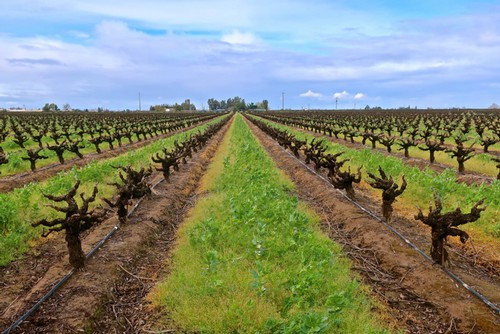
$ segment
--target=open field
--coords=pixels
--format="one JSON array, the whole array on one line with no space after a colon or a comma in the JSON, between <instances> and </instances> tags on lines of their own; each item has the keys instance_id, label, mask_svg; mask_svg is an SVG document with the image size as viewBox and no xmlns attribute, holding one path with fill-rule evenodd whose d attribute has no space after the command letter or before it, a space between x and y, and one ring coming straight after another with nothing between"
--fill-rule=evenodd
<instances>
[{"instance_id":1,"label":"open field","mask_svg":"<svg viewBox=\"0 0 500 334\"><path fill-rule=\"evenodd\" d=\"M378 141L390 138L381 131L389 129L394 137L402 123L409 124L394 141L410 137L414 127L425 137L426 125L439 124L429 136L429 140L440 142L439 134L450 132L440 145L449 150L455 149L462 133L466 148L481 138L496 138L499 114L469 114L445 115L428 112L417 123L391 115L386 126L379 114L372 120L364 112L346 119L335 113L316 115L269 113L262 115L208 115L201 113L151 123L166 126L155 134L137 135L119 145L116 137L98 154L89 134L82 135L84 159L64 155L75 162L58 163L54 154L46 171L30 171L28 163L17 169L0 165L0 274L0 329L6 329L69 271L72 276L39 308L10 333L82 332L97 333L127 332L238 333L490 333L500 330L499 306L500 185L494 160L500 150L498 142L490 145L488 152L466 160L465 171L457 173L457 160L442 150L435 155L438 163L425 163L429 153L412 146L409 159L389 151ZM414 218L422 207L423 216L428 214L429 201L435 206L433 192L439 196L445 213L460 207L464 215L479 207L480 218L457 228L468 233L464 244L451 234L445 241L446 270L430 259L431 229ZM106 236L104 245L85 259L85 267L72 270L66 250L68 230L51 233L47 239L40 236L51 227L31 227L36 221L74 221L81 212L82 219L92 220L92 227L77 235L86 254ZM344 152L340 157L347 160L335 172L360 169L361 180L353 186L354 197L334 187L336 179L308 147L322 138L326 156ZM384 219L379 190L371 188L368 173L378 175L379 166L400 185L404 174L407 188L393 205L393 214ZM153 189L133 198L130 192L120 213L119 199L129 179L117 166L146 171L139 183ZM13 128L36 128L18 121L5 123L4 151L9 159L18 160ZM73 204L68 197L77 179L82 183L74 195L78 210L69 215L51 208ZM490 307L447 274L456 275L490 303ZM377 137L377 149L366 148L362 143L366 131ZM128 122L119 118L107 121L114 126L110 133L120 133L119 125ZM329 128L343 130L346 124L346 140L329 133ZM33 139L26 141L26 150L39 146ZM87 201L97 184L96 199ZM63 132L65 121L59 121L56 129ZM49 200L66 196L63 204ZM42 146L51 141L49 130ZM78 140L72 134L66 142ZM405 237L399 238L389 227ZM145 113L144 119L156 119ZM371 146L369 135L364 143Z\"/></svg>"}]
</instances>

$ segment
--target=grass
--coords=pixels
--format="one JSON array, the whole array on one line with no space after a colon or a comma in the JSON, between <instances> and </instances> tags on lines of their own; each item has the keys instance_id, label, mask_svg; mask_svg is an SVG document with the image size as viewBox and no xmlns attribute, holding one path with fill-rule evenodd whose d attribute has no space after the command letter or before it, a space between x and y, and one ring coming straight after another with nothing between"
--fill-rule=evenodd
<instances>
[{"instance_id":1,"label":"grass","mask_svg":"<svg viewBox=\"0 0 500 334\"><path fill-rule=\"evenodd\" d=\"M491 176L495 176L499 173L496 167L497 163L492 160L492 155L488 153L483 153L482 148L475 144L475 155L465 163L465 167L466 171L471 171ZM442 164L448 166L452 169L458 170L458 164L456 159L451 157L450 154L443 151L439 151L435 153L436 163ZM429 152L421 150L417 147L409 147L409 156L412 158L418 158L423 160L429 162ZM393 145L392 149L392 153L398 152L402 155L404 151L399 149L398 145ZM360 145L362 141L362 137L355 137L354 141ZM383 145L377 142L377 148L386 149ZM371 143L367 141L366 145L371 147ZM449 142L450 145L455 145L455 142ZM466 144L466 147L471 146Z\"/></svg>"},{"instance_id":2,"label":"grass","mask_svg":"<svg viewBox=\"0 0 500 334\"><path fill-rule=\"evenodd\" d=\"M31 183L5 194L0 194L0 266L3 266L20 257L39 239L43 227L32 228L31 223L44 218L51 219L59 216L62 214L44 206L51 202L44 198L42 193L58 195L65 193L74 185L77 179L81 180L81 185L77 193L84 192L87 196L91 194L94 185L98 185L99 192L97 201L92 203L94 207L101 204L100 198L108 198L114 195L116 188L106 184L119 181L118 172L113 166L123 166L130 165L137 169L151 164L150 157L155 153L160 152L163 147L172 147L175 140L182 140L192 134L223 119L219 117L204 125L166 138L155 141L148 145L113 158L102 160L94 160L89 164L79 169L74 168L69 171L59 173L54 177L39 183Z\"/></svg>"},{"instance_id":3,"label":"grass","mask_svg":"<svg viewBox=\"0 0 500 334\"><path fill-rule=\"evenodd\" d=\"M398 198L397 207L402 209L406 212L417 212L416 206L423 208L425 214L430 202L433 201L433 191L437 192L442 200L445 211L455 209L458 204L463 212L467 212L479 200L485 197L485 205L489 207L481 214L481 218L476 222L463 226L463 229L469 232L474 236L484 241L498 245L498 238L500 238L500 222L498 218L500 214L500 180L495 180L491 185L469 185L457 182L455 169L447 169L441 173L428 169L422 171L416 167L407 166L401 159L395 157L387 156L368 148L359 150L351 149L345 146L325 140L329 153L336 153L344 151L343 157L351 160L345 165L355 169L363 165L363 179L367 178L367 172L378 174L378 166L382 167L386 173L396 179L400 179L404 174L408 183L407 190ZM297 136L300 140L310 140L315 137L299 130L260 118L259 119L277 128L284 129Z\"/></svg>"},{"instance_id":4,"label":"grass","mask_svg":"<svg viewBox=\"0 0 500 334\"><path fill-rule=\"evenodd\" d=\"M387 332L379 326L371 309L372 305L363 292L364 288L352 277L348 261L342 253L341 248L319 231L317 218L289 193L294 189L291 182L285 179L253 136L241 117L237 116L209 174L216 181L203 183L208 194L199 201L179 230L179 239L170 264L171 272L168 278L157 286L150 296L156 306L163 308L181 331L204 333L378 333Z\"/></svg>"}]
</instances>

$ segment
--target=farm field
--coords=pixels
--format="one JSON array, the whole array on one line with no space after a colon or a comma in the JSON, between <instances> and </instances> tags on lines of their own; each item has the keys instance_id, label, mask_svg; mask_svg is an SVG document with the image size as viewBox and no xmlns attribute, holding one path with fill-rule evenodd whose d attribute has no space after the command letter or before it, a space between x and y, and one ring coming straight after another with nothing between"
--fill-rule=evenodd
<instances>
[{"instance_id":1,"label":"farm field","mask_svg":"<svg viewBox=\"0 0 500 334\"><path fill-rule=\"evenodd\" d=\"M167 115L138 113L134 116L129 113L70 114L55 114L51 113L41 116L37 114L17 114L0 115L0 158L0 175L2 179L2 192L5 192L11 180L11 188L18 186L20 181L25 183L42 178L46 170L64 170L64 166L83 165L90 159L106 156L113 156L130 149L141 146L155 138L159 139L169 135L174 132L187 128L216 116L212 113L179 116L178 114L171 114ZM31 159L28 153L32 153L33 159Z\"/></svg>"},{"instance_id":2,"label":"farm field","mask_svg":"<svg viewBox=\"0 0 500 334\"><path fill-rule=\"evenodd\" d=\"M98 333L126 332L241 333L492 333L500 329L499 306L500 181L496 179L499 143L491 143L488 152L466 160L465 171L457 173L455 160L436 155L440 165L408 162L405 157L363 147L361 131L347 141L329 136L326 128L319 130L289 123L291 115L281 124L282 113L214 115L200 113L165 121L171 128L136 137L121 149L116 137L103 153L91 152L90 133L79 138L86 143L84 157L59 164L55 154L45 171L30 171L28 162L15 168L0 164L0 270L0 327L3 331L27 310L69 271L73 274L61 288L11 333L81 332ZM435 206L433 193L441 198L444 213L460 208L464 215L477 208L481 217L457 228L467 233L466 243L451 235L445 243L446 272L387 229L388 225L430 256L431 229L414 218L421 209L426 217L430 201ZM64 231L51 233L47 239L40 236L52 227L31 227L36 221L61 221L72 217L51 208L62 205L49 200L65 196L69 209L71 188L75 190L78 213L93 224L78 236L86 254L112 230L108 241L74 271L67 254ZM314 158L306 164L308 145L323 138L326 155L342 152L343 171L350 167L353 173L361 166L361 182L354 184L355 196L346 197L344 190L334 189L334 180L325 168L315 168ZM407 186L385 219L379 190L369 187L368 174L379 175L379 166L400 185L404 174ZM469 148L480 131L480 118L471 116L470 125L462 114L455 124L451 116L440 122L442 128L450 118L455 127L465 124L463 142ZM484 114L488 123L481 138L497 138L498 115ZM490 302L490 308L446 274L451 271ZM2 145L10 161L19 153L8 130ZM461 134L451 133L441 144L450 149L460 145L453 139ZM285 131L289 145L268 131ZM426 160L415 146L409 153L413 159ZM126 198L121 195L129 181L134 190ZM334 123L336 113L321 115ZM440 119L441 113L431 113L428 119ZM139 185L148 187L133 198ZM133 183L134 172L139 173L141 181ZM27 141L27 150L39 144ZM425 133L425 120L417 126ZM90 201L96 184L99 190ZM111 124L123 124L118 117Z\"/></svg>"}]
</instances>

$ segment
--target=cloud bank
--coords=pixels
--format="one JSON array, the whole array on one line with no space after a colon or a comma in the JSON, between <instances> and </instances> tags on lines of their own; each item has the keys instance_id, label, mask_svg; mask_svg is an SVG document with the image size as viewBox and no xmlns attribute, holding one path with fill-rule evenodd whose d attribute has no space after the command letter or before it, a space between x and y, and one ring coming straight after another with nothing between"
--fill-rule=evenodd
<instances>
[{"instance_id":1,"label":"cloud bank","mask_svg":"<svg viewBox=\"0 0 500 334\"><path fill-rule=\"evenodd\" d=\"M138 92L143 98L143 104L171 103L190 98L200 109L210 97L221 99L239 95L250 101L269 100L271 108L281 109L281 92L286 92L286 108L299 108L307 97L319 107L331 107L335 98L392 107L415 105L422 107L486 107L499 100L500 76L500 6L493 1L474 2L459 0L453 2L445 0L440 7L431 1L424 1L409 8L410 4L381 1L376 5L358 0L343 2L321 0L303 1L239 1L220 0L208 2L199 0L173 1L118 1L6 0L0 4L0 19L3 23L0 33L0 107L26 105L40 108L45 102L68 103L75 107L88 108L104 107L114 109L136 108Z\"/></svg>"}]
</instances>

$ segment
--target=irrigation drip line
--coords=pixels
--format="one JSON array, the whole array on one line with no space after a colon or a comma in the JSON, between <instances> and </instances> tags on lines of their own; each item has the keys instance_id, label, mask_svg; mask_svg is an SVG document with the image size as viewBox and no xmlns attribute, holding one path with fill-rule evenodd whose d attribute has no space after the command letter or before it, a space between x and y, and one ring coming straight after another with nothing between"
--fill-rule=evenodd
<instances>
[{"instance_id":1,"label":"irrigation drip line","mask_svg":"<svg viewBox=\"0 0 500 334\"><path fill-rule=\"evenodd\" d=\"M318 173L304 162L292 154L282 147L273 139L276 144L281 149L290 156L295 159L311 172L319 177L329 185L344 198L356 206L361 210L373 218L381 223L408 245L419 253L426 259L433 263L434 263L433 259L394 228L388 224L374 213L357 202L348 197L345 193L335 187L322 175ZM500 314L500 308L466 283L453 273L443 266L440 268L450 277L480 300L495 312L495 313ZM272 137L265 133L270 139Z\"/></svg>"},{"instance_id":2,"label":"irrigation drip line","mask_svg":"<svg viewBox=\"0 0 500 334\"><path fill-rule=\"evenodd\" d=\"M74 273L76 269L72 269L43 296L40 300L36 303L23 315L18 319L10 326L1 333L4 334L8 334L14 329L18 326L24 321L41 306L41 304L51 297Z\"/></svg>"},{"instance_id":3,"label":"irrigation drip line","mask_svg":"<svg viewBox=\"0 0 500 334\"><path fill-rule=\"evenodd\" d=\"M75 269L71 269L68 273L55 284L48 292L25 313L12 324L5 330L0 334L8 334L17 327L31 315L63 285L76 271ZM86 254L85 258L88 259L110 239L120 227L120 224L117 224ZM142 202L145 196L139 198L132 208L128 211L127 217L134 213L135 211ZM164 181L164 179L160 179L151 186L152 190L159 184Z\"/></svg>"}]
</instances>

